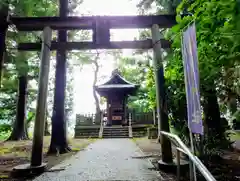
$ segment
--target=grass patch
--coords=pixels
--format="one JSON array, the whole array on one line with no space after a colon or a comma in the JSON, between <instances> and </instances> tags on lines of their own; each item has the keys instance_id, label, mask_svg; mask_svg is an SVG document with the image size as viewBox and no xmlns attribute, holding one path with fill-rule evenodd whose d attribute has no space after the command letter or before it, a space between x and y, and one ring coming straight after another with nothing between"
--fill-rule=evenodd
<instances>
[{"instance_id":1,"label":"grass patch","mask_svg":"<svg viewBox=\"0 0 240 181\"><path fill-rule=\"evenodd\" d=\"M136 137L138 138L134 137L133 136L132 141L136 142L140 140L145 140L149 138L145 137Z\"/></svg>"},{"instance_id":2,"label":"grass patch","mask_svg":"<svg viewBox=\"0 0 240 181\"><path fill-rule=\"evenodd\" d=\"M5 176L8 175L14 166L21 164L29 163L31 156L32 144L32 140L26 140L22 141L16 141L0 142L0 179ZM58 155L47 155L48 148L50 144L50 136L46 136L45 138L44 136L43 153L43 161L47 163L48 163L48 168L50 168L60 163L66 159L77 153L77 152L82 150L91 143L95 141L97 139L67 139L69 140L69 144L72 149L72 152L71 152L57 156Z\"/></svg>"}]
</instances>

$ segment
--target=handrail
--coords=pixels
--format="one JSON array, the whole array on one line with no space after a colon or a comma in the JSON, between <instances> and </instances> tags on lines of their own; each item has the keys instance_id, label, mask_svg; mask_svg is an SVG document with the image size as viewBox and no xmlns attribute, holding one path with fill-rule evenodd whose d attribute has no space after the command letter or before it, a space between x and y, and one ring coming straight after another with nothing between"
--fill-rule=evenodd
<instances>
[{"instance_id":1,"label":"handrail","mask_svg":"<svg viewBox=\"0 0 240 181\"><path fill-rule=\"evenodd\" d=\"M216 180L213 176L205 166L200 160L199 158L192 154L192 152L190 150L177 135L168 132L162 131L160 131L161 134L165 136L169 139L178 144L176 145L181 149L177 149L177 151L180 151L187 155L192 162L204 177L207 181L216 181Z\"/></svg>"}]
</instances>

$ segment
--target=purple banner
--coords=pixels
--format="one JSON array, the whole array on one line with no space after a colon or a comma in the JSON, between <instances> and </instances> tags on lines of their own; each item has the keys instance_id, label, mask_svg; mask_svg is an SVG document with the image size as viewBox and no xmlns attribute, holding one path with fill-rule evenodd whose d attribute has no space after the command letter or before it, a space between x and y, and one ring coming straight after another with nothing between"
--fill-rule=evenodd
<instances>
[{"instance_id":1,"label":"purple banner","mask_svg":"<svg viewBox=\"0 0 240 181\"><path fill-rule=\"evenodd\" d=\"M184 33L183 31L182 46L182 50L183 60L185 79L185 84L187 103L188 120L188 124L189 128L192 133L199 134L203 135L203 128L201 112L200 98L199 83L198 59L197 54L197 47L196 34L195 23L191 25L190 25Z\"/></svg>"}]
</instances>

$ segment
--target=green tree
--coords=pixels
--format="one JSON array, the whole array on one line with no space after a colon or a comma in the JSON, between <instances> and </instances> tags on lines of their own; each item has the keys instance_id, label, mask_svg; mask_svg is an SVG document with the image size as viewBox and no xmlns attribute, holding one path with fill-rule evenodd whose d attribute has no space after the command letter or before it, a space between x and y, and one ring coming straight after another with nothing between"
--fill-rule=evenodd
<instances>
[{"instance_id":1,"label":"green tree","mask_svg":"<svg viewBox=\"0 0 240 181\"><path fill-rule=\"evenodd\" d=\"M135 56L131 56L133 57L122 57L119 59L118 68L120 71L122 76L127 80L132 83L139 85L139 88L136 95L134 96L129 97L128 102L128 107L135 110L139 112L145 111L149 111L149 103L147 99L146 80L147 73L149 69L149 66L148 59L144 57L141 59Z\"/></svg>"},{"instance_id":2,"label":"green tree","mask_svg":"<svg viewBox=\"0 0 240 181\"><path fill-rule=\"evenodd\" d=\"M141 12L146 12L150 10L154 7L156 7L157 11L156 13L158 12L167 14L165 13L175 14L176 10L176 9L181 2L183 0L142 0L138 3L138 7L143 11Z\"/></svg>"},{"instance_id":3,"label":"green tree","mask_svg":"<svg viewBox=\"0 0 240 181\"><path fill-rule=\"evenodd\" d=\"M239 2L235 1L208 1L202 0L196 1L185 0L175 2L180 5L177 8L177 20L178 24L170 30L163 32L166 38L172 41L172 49L166 58L165 67L165 73L168 101L169 118L173 126L180 132L184 131L186 136L188 135L187 122L186 98L185 91L181 47L181 33L189 23L195 20L197 29L198 53L201 89L200 91L201 97L201 102L203 110L203 117L206 135L206 140L210 141L215 139L214 146L227 146L230 144L218 144L221 140L225 140L226 123L223 123L221 118L229 109L232 115L237 112L236 108L239 104L239 88L239 73L239 43ZM158 13L162 13L166 11L170 12L165 3L170 1L155 0L155 1L142 1L141 7L148 13L147 9L151 10L151 4L154 2L156 5ZM154 80L150 70L147 79L148 83L147 86L149 90L148 94L150 103L155 106L155 95ZM149 32L146 31L140 35L144 38L149 37ZM182 12L189 12L194 15L182 17ZM142 6L146 3L146 8Z\"/></svg>"},{"instance_id":4,"label":"green tree","mask_svg":"<svg viewBox=\"0 0 240 181\"><path fill-rule=\"evenodd\" d=\"M8 109L8 113L4 114L8 116L1 121L9 123L7 124L13 124L13 130L9 140L15 140L24 139L28 137L25 132L26 132L25 125L26 110L30 106L26 106L26 99L30 100L33 98L27 98L26 94L28 81L31 81L31 79L36 79L36 74L38 70L38 65L34 64L34 63L37 58L36 54L32 53L18 53L10 48L21 41L34 40L36 35L32 34L20 33L13 29L10 29L7 34L7 38L6 42L8 47L7 48L8 51L5 62L4 73L3 89L5 93L3 93L2 102L4 98L8 100L10 95L13 104L18 103L18 107L7 105L2 109L5 113ZM4 4L8 6L10 10L10 14L16 16L41 16L50 15L54 11L55 3L52 1L44 2L46 1L33 1L29 2L23 1L1 1L0 5ZM6 80L10 75L13 81ZM28 91L30 96L37 97L31 94L32 90ZM18 98L14 98L16 95L18 89ZM5 85L11 83L11 86L7 86ZM27 103L32 104L32 101ZM29 75L33 73L35 75ZM16 83L19 82L19 84Z\"/></svg>"}]
</instances>

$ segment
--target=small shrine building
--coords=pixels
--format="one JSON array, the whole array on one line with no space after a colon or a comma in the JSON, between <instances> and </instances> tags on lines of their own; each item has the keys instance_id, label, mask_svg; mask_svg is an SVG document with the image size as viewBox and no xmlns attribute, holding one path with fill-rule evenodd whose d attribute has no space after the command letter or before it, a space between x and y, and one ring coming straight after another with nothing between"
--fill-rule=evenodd
<instances>
[{"instance_id":1,"label":"small shrine building","mask_svg":"<svg viewBox=\"0 0 240 181\"><path fill-rule=\"evenodd\" d=\"M112 72L112 75L108 81L103 84L94 87L94 88L98 93L101 96L106 98L107 100L107 126L118 125L128 125L127 104L127 100L130 95L134 95L136 92L139 86L135 84L129 82L122 77L117 69Z\"/></svg>"}]
</instances>

